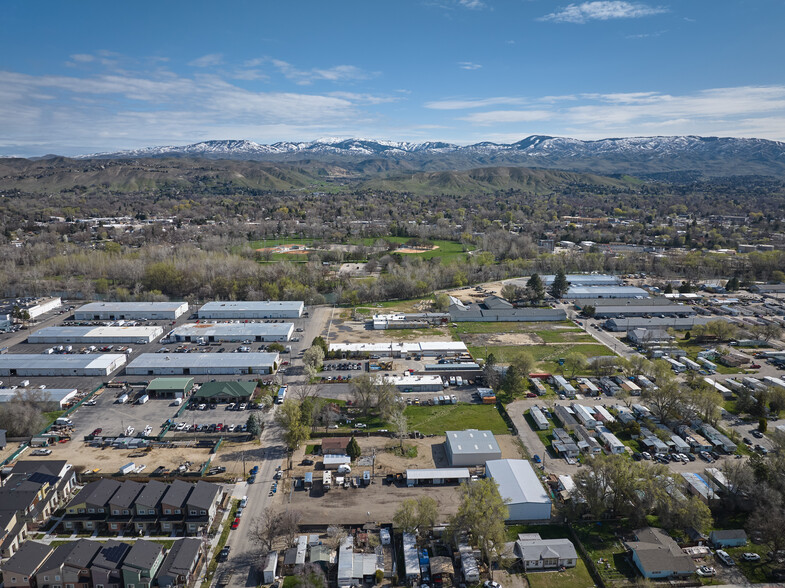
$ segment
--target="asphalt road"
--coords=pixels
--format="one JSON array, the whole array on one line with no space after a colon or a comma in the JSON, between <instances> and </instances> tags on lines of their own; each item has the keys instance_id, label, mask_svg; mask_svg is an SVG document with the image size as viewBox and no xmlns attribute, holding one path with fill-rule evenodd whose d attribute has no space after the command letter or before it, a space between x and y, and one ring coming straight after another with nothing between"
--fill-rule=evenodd
<instances>
[{"instance_id":1,"label":"asphalt road","mask_svg":"<svg viewBox=\"0 0 785 588\"><path fill-rule=\"evenodd\" d=\"M259 547L253 543L250 536L256 522L273 499L269 494L277 466L283 467L283 460L286 455L286 450L281 437L282 432L274 420L275 410L271 410L265 417L265 426L261 438L261 445L257 448L244 450L246 467L248 471L255 465L260 466L254 485L243 481L235 485L234 498L241 498L244 494L248 499L238 529L231 531L227 543L230 547L230 556L227 562L219 564L214 579L218 578L223 572L233 572L228 588L257 587L260 581L255 574L260 565Z\"/></svg>"}]
</instances>

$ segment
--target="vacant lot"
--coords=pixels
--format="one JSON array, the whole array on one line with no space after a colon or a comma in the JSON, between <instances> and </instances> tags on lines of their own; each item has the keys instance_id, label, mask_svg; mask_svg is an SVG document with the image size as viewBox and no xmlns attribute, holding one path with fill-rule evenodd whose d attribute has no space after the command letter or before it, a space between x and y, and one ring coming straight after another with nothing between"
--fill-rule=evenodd
<instances>
[{"instance_id":1,"label":"vacant lot","mask_svg":"<svg viewBox=\"0 0 785 588\"><path fill-rule=\"evenodd\" d=\"M493 353L497 360L502 363L508 363L512 361L520 354L524 352L530 353L537 363L537 368L542 371L559 372L558 358L564 358L569 352L576 352L584 354L588 358L599 356L605 356L614 355L613 351L601 344L583 343L576 344L559 344L545 345L480 347L470 346L469 351L476 358L485 358L488 354Z\"/></svg>"},{"instance_id":2,"label":"vacant lot","mask_svg":"<svg viewBox=\"0 0 785 588\"><path fill-rule=\"evenodd\" d=\"M432 434L439 435L448 430L478 429L491 431L495 434L508 434L508 428L495 405L458 404L456 405L426 406L407 406L405 413L408 419L410 430L417 431L427 435Z\"/></svg>"}]
</instances>

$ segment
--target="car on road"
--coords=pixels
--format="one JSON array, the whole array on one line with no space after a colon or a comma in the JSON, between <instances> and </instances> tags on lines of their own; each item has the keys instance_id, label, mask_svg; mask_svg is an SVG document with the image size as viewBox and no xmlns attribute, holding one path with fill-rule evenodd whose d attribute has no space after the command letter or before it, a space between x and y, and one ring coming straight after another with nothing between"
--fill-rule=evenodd
<instances>
[{"instance_id":1,"label":"car on road","mask_svg":"<svg viewBox=\"0 0 785 588\"><path fill-rule=\"evenodd\" d=\"M716 575L716 571L715 568L708 566L702 566L695 572L701 577L712 577Z\"/></svg>"},{"instance_id":2,"label":"car on road","mask_svg":"<svg viewBox=\"0 0 785 588\"><path fill-rule=\"evenodd\" d=\"M760 561L761 558L759 554L752 552L746 552L742 554L741 559L748 562L753 562Z\"/></svg>"},{"instance_id":3,"label":"car on road","mask_svg":"<svg viewBox=\"0 0 785 588\"><path fill-rule=\"evenodd\" d=\"M239 518L235 518L231 526L232 531L233 530L237 529L240 523L240 518L238 517Z\"/></svg>"},{"instance_id":4,"label":"car on road","mask_svg":"<svg viewBox=\"0 0 785 588\"><path fill-rule=\"evenodd\" d=\"M314 460L310 459L303 459L301 463L303 464L301 465L314 465Z\"/></svg>"},{"instance_id":5,"label":"car on road","mask_svg":"<svg viewBox=\"0 0 785 588\"><path fill-rule=\"evenodd\" d=\"M256 477L256 475L250 475L247 481L248 484L252 484L255 483Z\"/></svg>"},{"instance_id":6,"label":"car on road","mask_svg":"<svg viewBox=\"0 0 785 588\"><path fill-rule=\"evenodd\" d=\"M751 435L756 438L759 439L763 438L764 436L762 432L756 429L749 430Z\"/></svg>"},{"instance_id":7,"label":"car on road","mask_svg":"<svg viewBox=\"0 0 785 588\"><path fill-rule=\"evenodd\" d=\"M239 507L244 508L247 506L248 498L247 496L243 496L240 502Z\"/></svg>"},{"instance_id":8,"label":"car on road","mask_svg":"<svg viewBox=\"0 0 785 588\"><path fill-rule=\"evenodd\" d=\"M483 584L484 588L502 588L500 584L498 582L490 580L486 580Z\"/></svg>"},{"instance_id":9,"label":"car on road","mask_svg":"<svg viewBox=\"0 0 785 588\"><path fill-rule=\"evenodd\" d=\"M747 445L752 445L752 441L749 438L745 437L741 440Z\"/></svg>"},{"instance_id":10,"label":"car on road","mask_svg":"<svg viewBox=\"0 0 785 588\"><path fill-rule=\"evenodd\" d=\"M652 459L651 454L647 452L642 452L641 455L643 459L648 461Z\"/></svg>"},{"instance_id":11,"label":"car on road","mask_svg":"<svg viewBox=\"0 0 785 588\"><path fill-rule=\"evenodd\" d=\"M533 461L538 464L542 462L542 461L539 455L535 454L533 456Z\"/></svg>"},{"instance_id":12,"label":"car on road","mask_svg":"<svg viewBox=\"0 0 785 588\"><path fill-rule=\"evenodd\" d=\"M227 545L222 548L218 555L217 559L219 562L223 562L227 561L229 556L230 550L230 546Z\"/></svg>"}]
</instances>

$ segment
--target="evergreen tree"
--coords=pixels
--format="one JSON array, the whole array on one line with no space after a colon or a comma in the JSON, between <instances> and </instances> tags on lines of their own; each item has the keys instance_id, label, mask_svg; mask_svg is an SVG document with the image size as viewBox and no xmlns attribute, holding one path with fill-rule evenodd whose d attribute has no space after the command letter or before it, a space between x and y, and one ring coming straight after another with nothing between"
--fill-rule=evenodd
<instances>
[{"instance_id":1,"label":"evergreen tree","mask_svg":"<svg viewBox=\"0 0 785 588\"><path fill-rule=\"evenodd\" d=\"M252 437L260 437L262 430L261 424L255 414L250 414L246 422L247 430L248 434Z\"/></svg>"},{"instance_id":2,"label":"evergreen tree","mask_svg":"<svg viewBox=\"0 0 785 588\"><path fill-rule=\"evenodd\" d=\"M360 457L362 453L362 451L358 443L353 436L347 446L347 454L353 461Z\"/></svg>"},{"instance_id":3,"label":"evergreen tree","mask_svg":"<svg viewBox=\"0 0 785 588\"><path fill-rule=\"evenodd\" d=\"M553 283L551 284L550 293L554 298L559 299L563 297L567 292L569 288L569 282L568 282L564 271L560 269L556 274Z\"/></svg>"},{"instance_id":4,"label":"evergreen tree","mask_svg":"<svg viewBox=\"0 0 785 588\"><path fill-rule=\"evenodd\" d=\"M541 278L536 272L529 279L526 286L526 296L532 304L537 304L545 297L545 288Z\"/></svg>"},{"instance_id":5,"label":"evergreen tree","mask_svg":"<svg viewBox=\"0 0 785 588\"><path fill-rule=\"evenodd\" d=\"M728 280L725 287L727 291L731 292L736 291L739 289L739 281L738 277L734 276L732 278Z\"/></svg>"}]
</instances>

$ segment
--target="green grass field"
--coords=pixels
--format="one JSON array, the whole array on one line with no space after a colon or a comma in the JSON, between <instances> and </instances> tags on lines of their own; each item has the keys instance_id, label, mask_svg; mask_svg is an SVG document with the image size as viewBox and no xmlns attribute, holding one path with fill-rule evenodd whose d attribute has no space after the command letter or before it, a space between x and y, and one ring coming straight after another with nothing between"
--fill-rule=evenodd
<instances>
[{"instance_id":1,"label":"green grass field","mask_svg":"<svg viewBox=\"0 0 785 588\"><path fill-rule=\"evenodd\" d=\"M574 525L574 529L592 562L597 562L603 559L602 563L596 564L599 572L604 579L610 583L614 583L625 580L632 581L639 577L634 568L621 541L616 535L616 531L622 531L618 523L589 523Z\"/></svg>"},{"instance_id":2,"label":"green grass field","mask_svg":"<svg viewBox=\"0 0 785 588\"><path fill-rule=\"evenodd\" d=\"M457 430L472 429L489 430L495 434L508 434L508 428L495 406L490 405L458 404L456 405L428 406L407 406L405 413L408 419L409 429L419 431L423 434L433 434L442 435L448 430Z\"/></svg>"},{"instance_id":3,"label":"green grass field","mask_svg":"<svg viewBox=\"0 0 785 588\"><path fill-rule=\"evenodd\" d=\"M48 427L53 424L55 420L63 415L65 411L61 410L57 411L50 411L42 413L44 418L44 428Z\"/></svg>"},{"instance_id":4,"label":"green grass field","mask_svg":"<svg viewBox=\"0 0 785 588\"><path fill-rule=\"evenodd\" d=\"M569 352L576 352L584 354L587 358L614 355L614 352L603 345L596 343L579 343L575 344L541 345L517 346L472 346L468 347L471 354L476 358L485 359L489 353L493 353L499 363L510 363L520 354L524 352L530 353L536 362L538 370L550 372L559 372L558 358L564 358Z\"/></svg>"},{"instance_id":5,"label":"green grass field","mask_svg":"<svg viewBox=\"0 0 785 588\"><path fill-rule=\"evenodd\" d=\"M574 568L569 568L564 571L554 571L528 572L526 576L530 588L585 588L594 586L594 582L590 575L585 563L579 557L577 564Z\"/></svg>"},{"instance_id":6,"label":"green grass field","mask_svg":"<svg viewBox=\"0 0 785 588\"><path fill-rule=\"evenodd\" d=\"M517 333L530 332L538 334L542 332L566 333L573 332L582 332L582 329L575 327L574 324L568 321L563 321L559 322L550 322L546 323L540 322L467 322L455 323L456 326L451 328L458 334L483 334L506 333Z\"/></svg>"}]
</instances>

